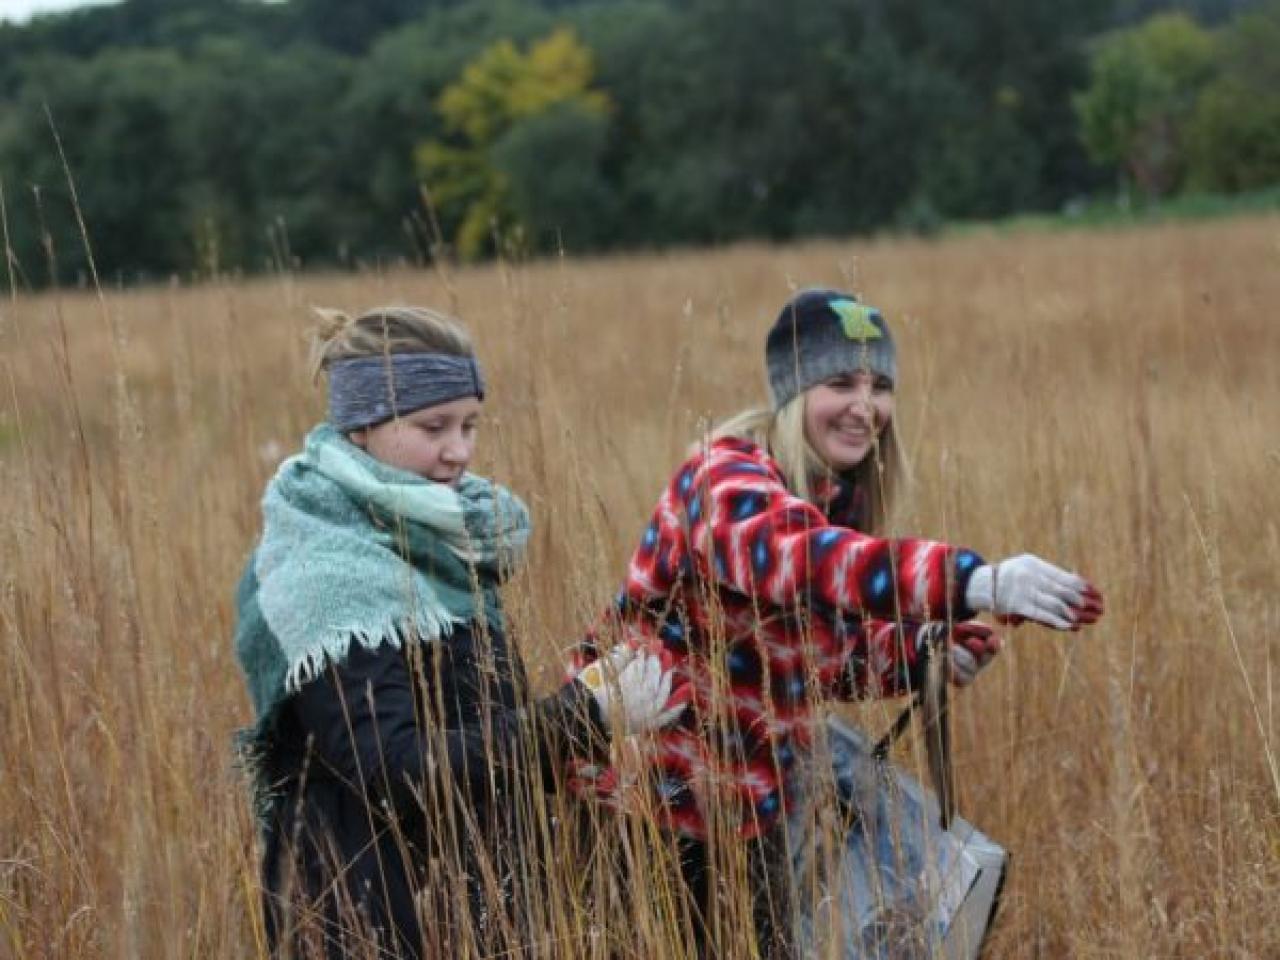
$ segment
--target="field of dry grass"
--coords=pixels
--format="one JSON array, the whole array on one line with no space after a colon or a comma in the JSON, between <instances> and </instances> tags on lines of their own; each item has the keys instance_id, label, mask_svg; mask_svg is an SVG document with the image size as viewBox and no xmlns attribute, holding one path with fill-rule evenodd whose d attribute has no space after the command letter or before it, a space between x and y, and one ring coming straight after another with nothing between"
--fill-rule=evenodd
<instances>
[{"instance_id":1,"label":"field of dry grass","mask_svg":"<svg viewBox=\"0 0 1280 960\"><path fill-rule=\"evenodd\" d=\"M233 585L257 527L261 486L323 410L322 392L308 381L302 336L310 304L356 309L394 300L436 305L459 314L476 334L493 388L479 465L528 499L537 525L530 568L510 590L509 610L538 685L555 684L565 647L611 594L658 489L702 424L762 398L762 334L793 286L832 284L854 289L885 310L898 333L903 366L898 405L915 481L898 528L972 546L990 558L1030 549L1085 572L1107 592L1108 616L1091 632L1066 636L1026 627L1009 633L1007 651L957 703L957 760L964 814L1013 851L1013 866L989 957L1280 957L1280 324L1280 219L1114 232L969 237L937 242L826 243L437 272L299 276L136 291L7 297L0 303L0 510L0 957L259 957L253 824L230 758L230 735L250 714L230 643ZM659 903L584 915L561 886L546 903L548 939L529 945L542 956L668 956ZM857 707L862 722L882 726L892 706Z\"/></svg>"}]
</instances>

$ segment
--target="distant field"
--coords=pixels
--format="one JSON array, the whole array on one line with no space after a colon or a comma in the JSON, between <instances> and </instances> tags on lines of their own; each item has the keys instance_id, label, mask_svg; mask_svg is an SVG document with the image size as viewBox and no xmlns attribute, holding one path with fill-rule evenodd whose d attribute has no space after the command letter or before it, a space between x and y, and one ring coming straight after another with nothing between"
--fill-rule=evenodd
<instances>
[{"instance_id":1,"label":"distant field","mask_svg":"<svg viewBox=\"0 0 1280 960\"><path fill-rule=\"evenodd\" d=\"M1189 193L1155 201L1145 201L1139 196L1126 204L1115 198L1078 202L1057 213L1019 215L995 222L958 223L943 228L944 232L961 235L977 231L1017 232L1040 230L1115 228L1231 218L1273 216L1280 210L1280 186L1231 195Z\"/></svg>"},{"instance_id":2,"label":"distant field","mask_svg":"<svg viewBox=\"0 0 1280 960\"><path fill-rule=\"evenodd\" d=\"M791 287L826 283L856 290L886 311L901 343L899 410L916 483L898 527L972 546L992 558L1030 549L1082 570L1106 590L1109 616L1092 632L1063 636L1028 627L1010 633L1007 652L958 703L957 750L963 813L1013 851L1013 866L989 957L1280 957L1280 257L1280 217L1108 231L965 236L936 242L825 243L434 272L279 277L244 283L0 299L0 510L0 957L258 957L253 823L229 760L230 733L250 716L230 644L233 584L257 528L261 486L323 410L322 391L308 383L303 335L309 304L358 309L392 300L429 304L457 313L475 331L492 388L480 466L526 497L538 525L528 572L510 589L509 610L540 687L557 682L564 649L613 592L660 484L704 423L762 398L761 339ZM657 895L614 912L579 913L569 887L586 868L553 863L546 940L526 945L532 956L675 957ZM895 704L854 709L867 725L882 726Z\"/></svg>"}]
</instances>

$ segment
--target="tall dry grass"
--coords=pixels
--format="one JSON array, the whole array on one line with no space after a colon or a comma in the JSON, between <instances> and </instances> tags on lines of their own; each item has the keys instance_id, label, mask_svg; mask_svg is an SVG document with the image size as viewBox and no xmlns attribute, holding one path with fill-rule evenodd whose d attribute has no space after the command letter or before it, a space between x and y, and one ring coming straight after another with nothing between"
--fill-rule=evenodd
<instances>
[{"instance_id":1,"label":"tall dry grass","mask_svg":"<svg viewBox=\"0 0 1280 960\"><path fill-rule=\"evenodd\" d=\"M705 423L762 398L762 333L793 286L824 282L860 291L889 314L901 343L900 419L916 482L897 526L971 546L991 557L1029 549L1084 571L1107 591L1108 617L1092 632L1063 636L1028 627L1009 633L1007 651L956 706L962 812L1013 851L1013 864L991 957L1280 957L1280 727L1275 692L1280 625L1280 223L1276 218L1140 231L769 247L467 270L215 282L199 287L8 297L0 307L0 475L3 485L0 633L0 957L259 957L254 826L229 757L231 734L250 714L231 648L232 587L256 531L261 486L322 412L322 394L307 381L302 335L309 303L355 308L398 299L452 309L474 329L493 387L479 465L526 496L538 525L529 569L508 593L510 615L540 689L556 684L564 650L612 594L660 484ZM598 864L570 863L551 857L552 884L530 952L545 956L677 956L669 885L645 863L633 864L634 904ZM892 704L857 709L868 726L883 724Z\"/></svg>"}]
</instances>

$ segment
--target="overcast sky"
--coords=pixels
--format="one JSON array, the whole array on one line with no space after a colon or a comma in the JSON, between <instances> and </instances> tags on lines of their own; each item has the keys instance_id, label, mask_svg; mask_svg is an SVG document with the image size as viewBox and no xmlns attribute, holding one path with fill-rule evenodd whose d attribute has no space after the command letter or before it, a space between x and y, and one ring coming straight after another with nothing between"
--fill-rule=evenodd
<instances>
[{"instance_id":1,"label":"overcast sky","mask_svg":"<svg viewBox=\"0 0 1280 960\"><path fill-rule=\"evenodd\" d=\"M0 20L8 20L18 22L25 21L33 14L43 12L50 12L106 2L117 2L117 0L0 0Z\"/></svg>"}]
</instances>

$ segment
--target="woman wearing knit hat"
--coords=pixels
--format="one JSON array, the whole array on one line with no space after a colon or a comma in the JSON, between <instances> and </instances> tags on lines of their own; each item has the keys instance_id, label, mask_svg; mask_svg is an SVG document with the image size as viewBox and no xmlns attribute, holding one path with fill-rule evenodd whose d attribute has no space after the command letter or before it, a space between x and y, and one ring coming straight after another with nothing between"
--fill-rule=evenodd
<instances>
[{"instance_id":1,"label":"woman wearing knit hat","mask_svg":"<svg viewBox=\"0 0 1280 960\"><path fill-rule=\"evenodd\" d=\"M469 473L485 387L469 339L455 322L419 307L387 307L353 319L327 311L315 346L315 373L328 372L329 420L311 431L300 454L284 461L263 495L263 531L239 584L236 650L255 707L256 723L242 735L262 825L265 932L272 955L296 957L499 955L521 944L512 886L529 875L518 838L529 791L554 782L569 753L593 755L607 747L608 717L632 732L666 721L672 677L656 656L619 649L552 698L530 702L520 657L506 636L497 586L517 565L530 531L525 505L505 488Z\"/></svg>"},{"instance_id":2,"label":"woman wearing knit hat","mask_svg":"<svg viewBox=\"0 0 1280 960\"><path fill-rule=\"evenodd\" d=\"M768 335L765 355L772 405L733 417L675 471L629 564L628 577L598 636L619 636L642 650L666 650L689 685L692 702L675 726L655 734L639 775L629 786L615 769L585 766L586 786L622 805L648 810L678 841L693 936L703 955L719 956L715 945L735 926L722 871L745 861L756 938L761 955L779 959L794 955L793 907L784 815L799 797L818 699L901 695L921 683L933 636L947 639L953 683L968 683L997 650L990 629L971 620L983 611L1010 622L1032 621L1058 630L1075 630L1102 615L1102 596L1085 580L1029 554L990 564L970 550L922 539L886 539L883 534L900 471L893 415L897 368L894 340L880 312L837 290L807 290L788 301ZM745 859L724 848L727 835L745 842ZM597 654L592 641L578 655L579 665Z\"/></svg>"}]
</instances>

